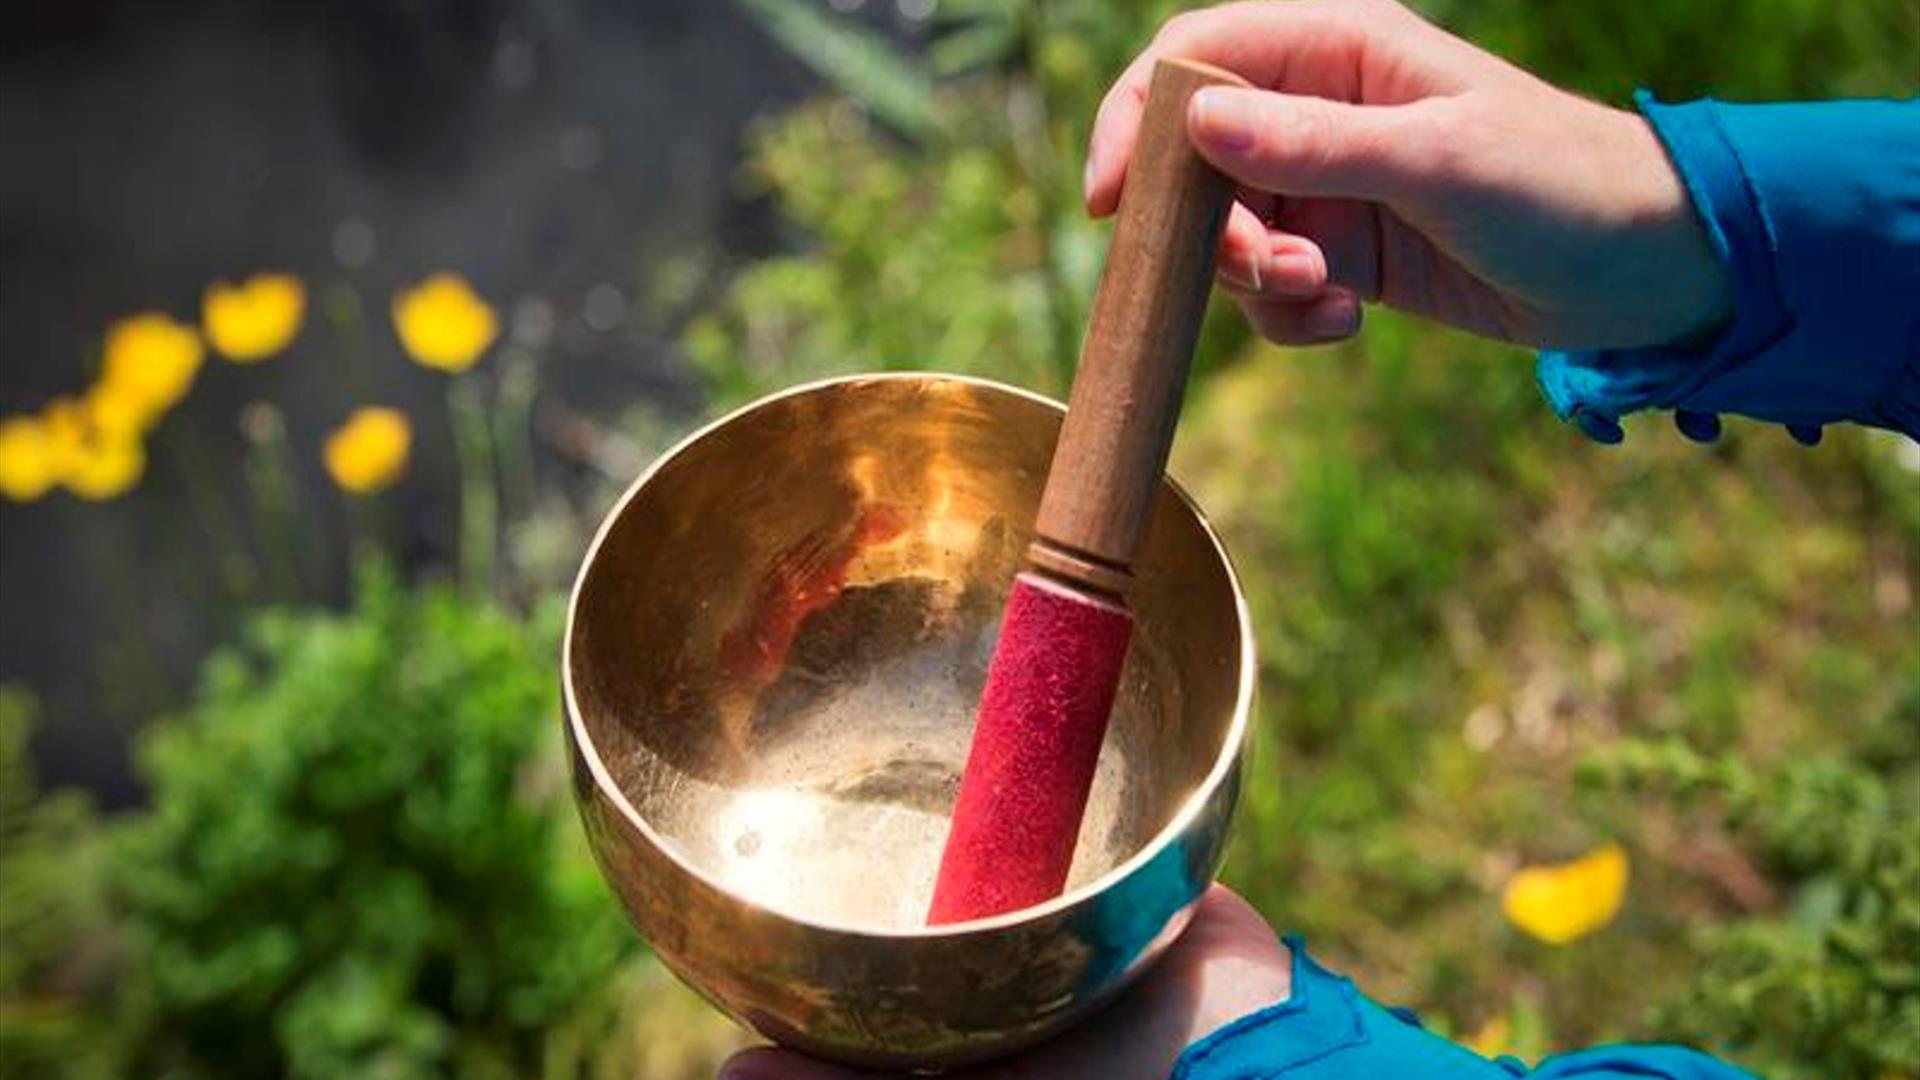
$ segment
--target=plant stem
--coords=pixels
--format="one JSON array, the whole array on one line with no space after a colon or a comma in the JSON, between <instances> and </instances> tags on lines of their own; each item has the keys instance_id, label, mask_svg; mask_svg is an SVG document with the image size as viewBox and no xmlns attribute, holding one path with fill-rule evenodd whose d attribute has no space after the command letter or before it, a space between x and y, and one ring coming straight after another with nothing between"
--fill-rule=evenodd
<instances>
[{"instance_id":1,"label":"plant stem","mask_svg":"<svg viewBox=\"0 0 1920 1080\"><path fill-rule=\"evenodd\" d=\"M533 514L536 486L532 437L532 409L538 386L538 360L532 353L518 348L506 350L503 357L494 411L494 436L500 474L502 516L511 521L516 514Z\"/></svg>"},{"instance_id":2,"label":"plant stem","mask_svg":"<svg viewBox=\"0 0 1920 1080\"><path fill-rule=\"evenodd\" d=\"M123 617L113 624L120 648L114 654L103 648L97 655L95 671L102 688L101 701L116 731L124 735L135 729L128 719L146 715L164 707L175 691L151 635L140 622L144 607L134 546L116 540L127 534L118 528L101 529L99 518L104 514L117 517L114 507L80 507L70 502L62 511L70 520L85 516L79 527L64 530L76 537L94 571L93 579L105 583L106 592ZM108 661L117 658L124 662L117 665Z\"/></svg>"},{"instance_id":3,"label":"plant stem","mask_svg":"<svg viewBox=\"0 0 1920 1080\"><path fill-rule=\"evenodd\" d=\"M386 530L378 496L360 496L342 491L348 513L348 538L347 579L356 584L359 568L380 556L384 550Z\"/></svg>"},{"instance_id":4,"label":"plant stem","mask_svg":"<svg viewBox=\"0 0 1920 1080\"><path fill-rule=\"evenodd\" d=\"M284 419L277 408L262 402L249 406L244 422L249 444L245 467L252 499L254 532L258 538L272 596L282 602L298 601L303 588L299 551L304 551L295 528L295 484Z\"/></svg>"},{"instance_id":5,"label":"plant stem","mask_svg":"<svg viewBox=\"0 0 1920 1080\"><path fill-rule=\"evenodd\" d=\"M495 584L494 572L497 543L498 496L491 437L485 406L475 380L465 376L452 378L448 383L447 402L461 479L460 528L458 541L460 574L463 585L474 594L491 593Z\"/></svg>"},{"instance_id":6,"label":"plant stem","mask_svg":"<svg viewBox=\"0 0 1920 1080\"><path fill-rule=\"evenodd\" d=\"M251 600L260 580L260 571L234 515L219 491L217 471L190 423L182 423L167 442L192 512L209 534L223 582L232 598L244 605Z\"/></svg>"},{"instance_id":7,"label":"plant stem","mask_svg":"<svg viewBox=\"0 0 1920 1080\"><path fill-rule=\"evenodd\" d=\"M325 312L340 342L341 369L352 400L366 400L368 387L364 356L366 346L364 304L359 292L350 282L342 280L329 285L325 294Z\"/></svg>"}]
</instances>

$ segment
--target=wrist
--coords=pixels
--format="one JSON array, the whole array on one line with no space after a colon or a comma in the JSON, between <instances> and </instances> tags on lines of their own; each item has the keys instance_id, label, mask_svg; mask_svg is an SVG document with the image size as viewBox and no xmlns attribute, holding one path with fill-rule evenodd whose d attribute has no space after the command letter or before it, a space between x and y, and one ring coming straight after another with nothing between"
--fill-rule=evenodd
<instances>
[{"instance_id":1,"label":"wrist","mask_svg":"<svg viewBox=\"0 0 1920 1080\"><path fill-rule=\"evenodd\" d=\"M1623 173L1634 179L1629 229L1645 238L1646 264L1654 270L1646 292L1656 313L1649 326L1649 344L1684 345L1706 341L1722 330L1734 314L1732 277L1711 242L1701 214L1662 141L1650 123L1637 113L1614 110L1628 167Z\"/></svg>"}]
</instances>

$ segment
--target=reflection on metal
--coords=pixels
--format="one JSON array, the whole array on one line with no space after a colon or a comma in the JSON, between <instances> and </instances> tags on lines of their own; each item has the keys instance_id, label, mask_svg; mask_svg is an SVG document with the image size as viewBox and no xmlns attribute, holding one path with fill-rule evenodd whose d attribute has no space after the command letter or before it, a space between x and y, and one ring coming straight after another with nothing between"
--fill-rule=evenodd
<instances>
[{"instance_id":1,"label":"reflection on metal","mask_svg":"<svg viewBox=\"0 0 1920 1080\"><path fill-rule=\"evenodd\" d=\"M773 1038L839 1060L875 1066L943 1067L992 1056L1045 1037L1116 992L1172 940L1217 867L1235 797L1251 698L1252 650L1244 604L1218 541L1192 504L1168 484L1139 564L1136 638L1065 897L1023 912L930 930L922 925L1002 601L1024 547L1062 412L1057 404L996 384L947 376L895 374L812 384L754 404L689 438L635 483L604 524L574 587L563 674L578 794L591 841L611 884L666 963L719 1006Z\"/></svg>"}]
</instances>

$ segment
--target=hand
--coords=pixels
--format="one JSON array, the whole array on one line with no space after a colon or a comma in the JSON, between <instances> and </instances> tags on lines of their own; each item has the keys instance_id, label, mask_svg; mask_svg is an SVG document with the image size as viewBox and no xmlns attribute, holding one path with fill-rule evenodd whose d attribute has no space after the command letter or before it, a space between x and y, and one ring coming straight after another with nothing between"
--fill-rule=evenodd
<instances>
[{"instance_id":1,"label":"hand","mask_svg":"<svg viewBox=\"0 0 1920 1080\"><path fill-rule=\"evenodd\" d=\"M1642 118L1570 95L1431 25L1391 0L1251 0L1183 14L1168 22L1110 90L1096 118L1086 169L1086 203L1096 217L1116 209L1154 60L1167 56L1201 60L1232 70L1263 89L1209 88L1194 97L1188 116L1189 136L1201 153L1241 185L1221 243L1220 277L1259 331L1276 342L1334 341L1357 332L1363 298L1513 342L1567 348L1666 344L1709 330L1729 313L1729 286L1663 148Z\"/></svg>"},{"instance_id":2,"label":"hand","mask_svg":"<svg viewBox=\"0 0 1920 1080\"><path fill-rule=\"evenodd\" d=\"M1063 1035L1014 1058L947 1075L952 1080L1164 1080L1185 1047L1232 1020L1286 999L1290 993L1291 954L1251 905L1218 884L1202 898L1189 928L1141 983L1101 1013ZM721 1068L721 1080L858 1080L876 1075L824 1064L790 1051L762 1048L738 1054Z\"/></svg>"}]
</instances>

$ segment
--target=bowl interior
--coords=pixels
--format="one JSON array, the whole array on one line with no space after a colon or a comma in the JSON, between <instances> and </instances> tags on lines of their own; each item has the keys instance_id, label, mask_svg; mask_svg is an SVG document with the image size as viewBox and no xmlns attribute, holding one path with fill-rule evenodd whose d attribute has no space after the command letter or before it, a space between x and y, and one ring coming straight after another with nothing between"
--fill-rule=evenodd
<instances>
[{"instance_id":1,"label":"bowl interior","mask_svg":"<svg viewBox=\"0 0 1920 1080\"><path fill-rule=\"evenodd\" d=\"M1026 544L1061 417L1059 405L1000 386L941 376L896 376L829 383L788 393L741 412L685 442L629 493L598 540L579 585L569 650L574 700L592 746L653 838L689 870L755 903L802 921L877 931L909 931L922 925L1003 601ZM1194 509L1169 484L1158 503L1131 599L1138 624L1068 887L1090 883L1149 845L1207 776L1230 736L1242 661L1240 613L1224 556Z\"/></svg>"}]
</instances>

